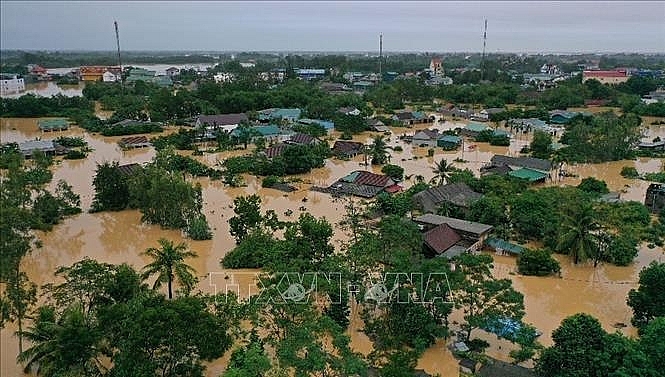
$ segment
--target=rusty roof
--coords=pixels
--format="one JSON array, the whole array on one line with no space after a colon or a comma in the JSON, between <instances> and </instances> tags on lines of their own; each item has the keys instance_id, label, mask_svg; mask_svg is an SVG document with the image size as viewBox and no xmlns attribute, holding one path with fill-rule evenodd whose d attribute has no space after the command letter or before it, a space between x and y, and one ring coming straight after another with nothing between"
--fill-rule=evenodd
<instances>
[{"instance_id":1,"label":"rusty roof","mask_svg":"<svg viewBox=\"0 0 665 377\"><path fill-rule=\"evenodd\" d=\"M288 149L288 145L284 144L277 144L273 146L268 148L264 151L264 152L268 158L272 158L280 156L287 147Z\"/></svg>"},{"instance_id":2,"label":"rusty roof","mask_svg":"<svg viewBox=\"0 0 665 377\"><path fill-rule=\"evenodd\" d=\"M247 114L242 113L235 113L231 114L226 114L206 115L202 115L198 117L198 121L203 124L206 124L210 126L218 126L235 125L248 120Z\"/></svg>"},{"instance_id":3,"label":"rusty roof","mask_svg":"<svg viewBox=\"0 0 665 377\"><path fill-rule=\"evenodd\" d=\"M288 140L292 143L297 144L311 144L316 139L310 135L305 134L301 133L297 133L297 134L292 135L290 139Z\"/></svg>"},{"instance_id":4,"label":"rusty roof","mask_svg":"<svg viewBox=\"0 0 665 377\"><path fill-rule=\"evenodd\" d=\"M444 223L424 233L424 242L438 254L442 254L462 239L451 227Z\"/></svg>"},{"instance_id":5,"label":"rusty roof","mask_svg":"<svg viewBox=\"0 0 665 377\"><path fill-rule=\"evenodd\" d=\"M138 144L142 144L149 143L148 137L144 136L134 136L132 137L127 137L120 139L119 144L131 145Z\"/></svg>"},{"instance_id":6,"label":"rusty roof","mask_svg":"<svg viewBox=\"0 0 665 377\"><path fill-rule=\"evenodd\" d=\"M361 185L373 186L380 187L384 187L393 185L394 181L386 175L376 174L371 172L365 171L358 171L357 170L358 174L353 183Z\"/></svg>"}]
</instances>

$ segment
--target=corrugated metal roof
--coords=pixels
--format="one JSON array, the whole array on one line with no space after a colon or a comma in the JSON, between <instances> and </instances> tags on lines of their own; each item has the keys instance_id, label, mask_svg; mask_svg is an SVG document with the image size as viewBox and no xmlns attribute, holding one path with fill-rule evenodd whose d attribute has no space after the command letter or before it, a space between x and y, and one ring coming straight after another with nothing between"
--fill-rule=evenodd
<instances>
[{"instance_id":1,"label":"corrugated metal roof","mask_svg":"<svg viewBox=\"0 0 665 377\"><path fill-rule=\"evenodd\" d=\"M365 171L360 171L354 183L361 185L375 186L378 187L385 187L394 184L394 181L390 177Z\"/></svg>"},{"instance_id":2,"label":"corrugated metal roof","mask_svg":"<svg viewBox=\"0 0 665 377\"><path fill-rule=\"evenodd\" d=\"M494 226L475 222L431 214L426 214L413 219L417 223L433 225L448 224L452 229L480 235L491 230Z\"/></svg>"},{"instance_id":3,"label":"corrugated metal roof","mask_svg":"<svg viewBox=\"0 0 665 377\"><path fill-rule=\"evenodd\" d=\"M533 182L545 179L547 176L547 174L537 170L526 168L522 168L517 170L509 172L508 175L512 176L517 178L526 179L531 182Z\"/></svg>"},{"instance_id":4,"label":"corrugated metal roof","mask_svg":"<svg viewBox=\"0 0 665 377\"><path fill-rule=\"evenodd\" d=\"M427 246L428 246L438 254L442 254L462 239L451 227L444 223L435 227L424 234L424 240Z\"/></svg>"}]
</instances>

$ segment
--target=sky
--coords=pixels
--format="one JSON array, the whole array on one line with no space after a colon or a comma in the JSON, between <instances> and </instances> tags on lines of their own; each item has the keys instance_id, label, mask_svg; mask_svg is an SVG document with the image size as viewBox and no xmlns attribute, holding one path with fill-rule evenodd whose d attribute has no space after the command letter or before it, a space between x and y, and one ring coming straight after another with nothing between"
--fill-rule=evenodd
<instances>
[{"instance_id":1,"label":"sky","mask_svg":"<svg viewBox=\"0 0 665 377\"><path fill-rule=\"evenodd\" d=\"M384 51L463 52L482 52L484 18L488 19L486 52L568 53L572 52L665 52L665 1L640 2L632 1L587 2L577 1L546 2L542 1L468 1L464 2L444 1L407 2L403 1L342 1L332 2L310 1L202 1L198 2L160 1L23 1L1 0L0 5L0 48L32 50L112 50L116 49L113 20L119 23L121 49L125 50L198 51L352 51L371 52L378 51L379 34L383 33Z\"/></svg>"}]
</instances>

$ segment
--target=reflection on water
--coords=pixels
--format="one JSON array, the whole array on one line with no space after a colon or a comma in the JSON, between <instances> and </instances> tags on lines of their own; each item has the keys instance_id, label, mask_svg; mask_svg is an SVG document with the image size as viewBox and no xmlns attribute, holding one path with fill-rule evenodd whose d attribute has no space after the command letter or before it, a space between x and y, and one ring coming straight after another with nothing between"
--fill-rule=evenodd
<instances>
[{"instance_id":1,"label":"reflection on water","mask_svg":"<svg viewBox=\"0 0 665 377\"><path fill-rule=\"evenodd\" d=\"M328 160L323 168L294 177L301 180L292 184L299 190L291 193L261 187L260 178L244 175L246 187L230 188L217 181L198 179L202 186L205 215L214 233L213 239L208 241L193 241L185 239L179 230L164 230L157 226L142 224L140 212L134 210L88 214L93 195L92 182L97 163L116 160L121 163L148 162L156 154L151 148L123 151L116 145L120 137L105 137L74 127L67 131L48 133L39 132L36 119L0 119L0 135L3 142L21 141L38 138L49 139L62 135L83 137L94 150L85 160L72 161L62 160L53 167L54 177L51 189L60 178L66 180L81 197L84 213L66 220L51 232L35 234L44 244L24 259L22 267L34 282L40 285L53 281L53 273L58 266L69 265L87 256L108 263L127 263L139 269L148 262L140 253L147 248L156 246L159 238L165 237L178 242L185 241L199 256L190 262L201 279L198 287L202 292L213 293L223 284L236 283L240 289L251 290L252 270L228 272L221 269L219 261L234 245L227 222L233 215L232 202L235 197L256 193L261 196L264 210L273 209L282 220L295 220L303 210L317 217L324 217L333 224L339 223L344 213L344 203L326 194L308 191L312 185L329 185L352 170L369 170L380 173L380 167L364 166L364 156L358 156L348 161ZM495 272L497 276L511 278L516 289L525 294L526 319L544 333L540 341L547 345L551 343L550 334L566 316L579 312L586 312L598 317L606 330L613 331L613 324L620 322L630 325L621 332L630 335L636 334L630 323L631 312L625 303L627 291L634 287L640 269L651 261L665 257L662 248L650 250L643 246L634 265L623 267L602 265L595 269L588 266L572 266L566 257L557 256L562 265L562 277L522 277L514 274L515 262L513 258L495 256ZM494 154L518 155L520 148L530 142L530 135L514 135L510 147L497 147L466 140L464 150L448 152L437 148L433 157L427 157L428 148L413 147L399 140L398 135L414 133L415 129L393 128L387 145L403 147L403 152L391 151L391 162L405 168L405 174L412 177L402 184L407 187L415 183L415 175L422 175L428 182L434 175L431 167L443 157L450 162L458 158L468 162L452 162L455 166L471 169L478 177L480 167L489 161ZM582 177L593 176L605 180L611 190L622 191L625 199L643 201L648 182L624 179L619 173L623 166L634 166L639 172L655 172L662 168L663 159L640 159L602 164L583 164L566 167L580 178L566 178L554 184L577 185ZM444 376L457 376L457 364L441 339L420 358L418 368ZM18 341L13 337L14 325L10 324L0 333L2 345L0 375L20 376L20 368L15 362ZM363 322L354 308L348 332L353 349L364 354L371 352L372 344L362 330ZM508 361L509 344L479 330L474 330L474 334L492 343L488 354ZM229 156L243 154L245 150L202 155L195 158L210 165ZM210 364L208 375L220 375L228 361L228 352L225 357ZM354 136L354 140L368 142L379 133L367 132ZM348 237L341 231L336 231L333 241L336 247ZM442 129L460 127L464 124L447 122L433 126ZM288 209L294 214L285 216Z\"/></svg>"}]
</instances>

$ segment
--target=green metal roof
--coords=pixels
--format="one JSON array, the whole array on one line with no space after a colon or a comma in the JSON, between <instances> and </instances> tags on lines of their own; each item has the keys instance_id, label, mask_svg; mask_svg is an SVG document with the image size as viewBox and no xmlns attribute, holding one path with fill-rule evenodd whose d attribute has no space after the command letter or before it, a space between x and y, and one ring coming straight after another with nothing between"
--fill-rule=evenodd
<instances>
[{"instance_id":1,"label":"green metal roof","mask_svg":"<svg viewBox=\"0 0 665 377\"><path fill-rule=\"evenodd\" d=\"M42 130L61 129L65 129L69 127L69 123L64 119L50 119L46 120L39 120L38 123L38 127Z\"/></svg>"},{"instance_id":2,"label":"green metal roof","mask_svg":"<svg viewBox=\"0 0 665 377\"><path fill-rule=\"evenodd\" d=\"M523 253L526 249L519 245L511 243L502 239L497 238L493 237L490 237L485 240L486 244L496 250L497 249L513 254L519 254Z\"/></svg>"},{"instance_id":3,"label":"green metal roof","mask_svg":"<svg viewBox=\"0 0 665 377\"><path fill-rule=\"evenodd\" d=\"M478 123L469 123L465 128L466 130L474 132L481 132L485 130L491 129L490 127L484 124Z\"/></svg>"},{"instance_id":4,"label":"green metal roof","mask_svg":"<svg viewBox=\"0 0 665 377\"><path fill-rule=\"evenodd\" d=\"M270 125L253 127L254 129L255 130L263 136L269 136L276 135L280 134L280 128L275 125Z\"/></svg>"},{"instance_id":5,"label":"green metal roof","mask_svg":"<svg viewBox=\"0 0 665 377\"><path fill-rule=\"evenodd\" d=\"M456 144L461 143L461 138L457 136L451 135L444 135L440 137L439 136L438 141L439 141L451 143L455 143Z\"/></svg>"},{"instance_id":6,"label":"green metal roof","mask_svg":"<svg viewBox=\"0 0 665 377\"><path fill-rule=\"evenodd\" d=\"M525 179L531 182L534 182L545 178L549 175L540 171L527 168L522 168L517 170L509 172L508 175L518 178Z\"/></svg>"}]
</instances>

